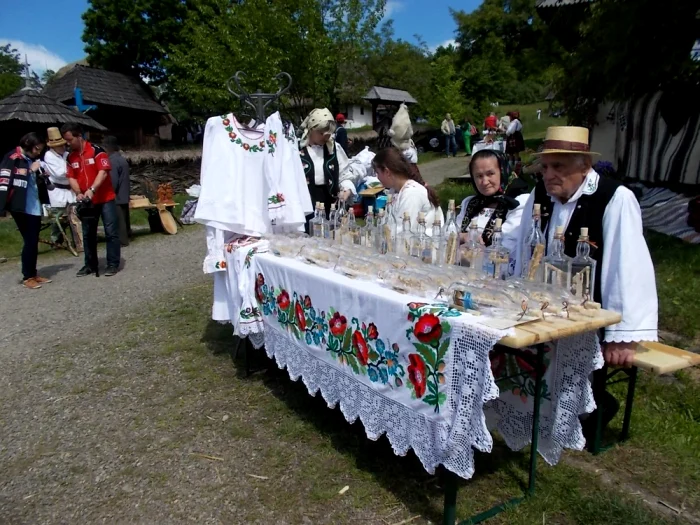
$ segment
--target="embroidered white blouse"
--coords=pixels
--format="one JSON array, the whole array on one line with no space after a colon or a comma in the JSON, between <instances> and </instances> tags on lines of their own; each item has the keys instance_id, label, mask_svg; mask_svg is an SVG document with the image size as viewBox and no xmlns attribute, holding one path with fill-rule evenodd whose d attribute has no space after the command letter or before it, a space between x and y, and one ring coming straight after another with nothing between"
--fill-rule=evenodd
<instances>
[{"instance_id":1,"label":"embroidered white blouse","mask_svg":"<svg viewBox=\"0 0 700 525\"><path fill-rule=\"evenodd\" d=\"M426 230L428 235L432 235L432 228L436 215L439 219L441 224L444 224L444 216L441 207L433 207L428 198L428 193L426 188L420 184L412 180L407 180L403 187L394 197L392 208L392 214L397 222L399 232L403 231L402 224L404 212L408 212L411 219L411 224L414 231L417 223L419 212L425 213Z\"/></svg>"},{"instance_id":2,"label":"embroidered white blouse","mask_svg":"<svg viewBox=\"0 0 700 525\"><path fill-rule=\"evenodd\" d=\"M653 264L643 233L641 211L636 198L629 189L619 186L604 212L603 225L604 249L601 272L601 291L603 308L622 313L621 323L606 328L604 342L624 342L657 341L658 301ZM566 229L581 196L594 194L598 187L599 175L592 169L575 194L565 204L552 197L553 208L546 234L550 247L556 226L562 225ZM534 190L525 204L519 238L520 253L516 262L516 275L520 275L524 243L531 226Z\"/></svg>"},{"instance_id":3,"label":"embroidered white blouse","mask_svg":"<svg viewBox=\"0 0 700 525\"><path fill-rule=\"evenodd\" d=\"M44 159L41 163L43 169L49 176L50 182L67 186L69 183L67 175L67 153L60 155L53 150L49 149L45 154ZM57 188L48 191L51 207L65 207L67 204L75 202L75 196L71 189Z\"/></svg>"}]
</instances>

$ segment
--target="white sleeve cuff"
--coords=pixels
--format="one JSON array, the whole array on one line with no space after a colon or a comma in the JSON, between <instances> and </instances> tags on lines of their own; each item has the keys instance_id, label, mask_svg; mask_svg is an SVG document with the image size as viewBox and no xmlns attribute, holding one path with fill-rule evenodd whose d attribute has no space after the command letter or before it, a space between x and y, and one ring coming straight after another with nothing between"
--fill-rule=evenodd
<instances>
[{"instance_id":1,"label":"white sleeve cuff","mask_svg":"<svg viewBox=\"0 0 700 525\"><path fill-rule=\"evenodd\" d=\"M622 330L606 329L603 342L608 343L625 343L649 341L654 342L658 341L658 329Z\"/></svg>"},{"instance_id":2,"label":"white sleeve cuff","mask_svg":"<svg viewBox=\"0 0 700 525\"><path fill-rule=\"evenodd\" d=\"M341 191L346 190L348 190L354 195L358 194L357 193L355 186L351 180L345 180L340 182L340 189Z\"/></svg>"}]
</instances>

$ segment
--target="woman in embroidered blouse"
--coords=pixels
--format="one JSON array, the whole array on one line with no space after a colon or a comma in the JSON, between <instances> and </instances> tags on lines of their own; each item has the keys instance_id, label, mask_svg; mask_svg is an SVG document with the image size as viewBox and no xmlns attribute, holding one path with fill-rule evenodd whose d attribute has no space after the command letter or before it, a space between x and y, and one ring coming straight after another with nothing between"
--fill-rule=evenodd
<instances>
[{"instance_id":1,"label":"woman in embroidered blouse","mask_svg":"<svg viewBox=\"0 0 700 525\"><path fill-rule=\"evenodd\" d=\"M313 109L301 125L304 132L301 141L301 149L300 154L312 203L320 202L324 204L327 218L329 216L331 204L335 202L342 190L349 189L349 185L355 186L352 182L342 180L341 175L349 163L348 157L342 147L337 147L333 138L336 127L335 118L328 109ZM313 214L307 216L307 233L310 219L313 218Z\"/></svg>"},{"instance_id":2,"label":"woman in embroidered blouse","mask_svg":"<svg viewBox=\"0 0 700 525\"><path fill-rule=\"evenodd\" d=\"M476 219L481 240L486 247L491 245L494 226L497 218L502 220L503 245L513 252L517 246L517 240L523 208L529 195L526 193L515 198L507 194L506 186L509 179L503 175L508 173L508 161L502 153L492 150L481 150L473 155L470 162L470 170L471 178L476 194L468 197L463 200L460 213L457 218L457 223L461 228L460 242L466 242L470 223L472 219Z\"/></svg>"},{"instance_id":3,"label":"woman in embroidered blouse","mask_svg":"<svg viewBox=\"0 0 700 525\"><path fill-rule=\"evenodd\" d=\"M419 173L414 170L398 148L392 147L380 150L374 158L372 162L373 169L383 186L391 190L395 195L392 207L392 214L397 222L398 228L401 232L404 212L408 212L411 220L411 224L415 225L420 212L425 213L426 227L427 234L431 235L433 222L437 214L441 224L444 224L444 216L439 204L439 199L434 190L426 185Z\"/></svg>"}]
</instances>

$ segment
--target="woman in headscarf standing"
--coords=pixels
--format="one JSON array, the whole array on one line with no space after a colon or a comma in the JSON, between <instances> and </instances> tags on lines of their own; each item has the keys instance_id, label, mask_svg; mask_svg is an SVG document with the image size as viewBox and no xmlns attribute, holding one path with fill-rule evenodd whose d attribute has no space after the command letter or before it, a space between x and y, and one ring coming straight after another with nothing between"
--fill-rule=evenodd
<instances>
[{"instance_id":1,"label":"woman in headscarf standing","mask_svg":"<svg viewBox=\"0 0 700 525\"><path fill-rule=\"evenodd\" d=\"M506 133L507 140L506 145L506 152L509 158L513 162L520 162L520 153L525 150L524 138L522 132L523 127L519 117L520 116L518 111L513 111L511 114L511 120L507 128Z\"/></svg>"},{"instance_id":2,"label":"woman in headscarf standing","mask_svg":"<svg viewBox=\"0 0 700 525\"><path fill-rule=\"evenodd\" d=\"M333 138L336 127L335 118L329 110L325 109L314 109L301 124L303 131L300 153L310 195L313 204L320 202L324 204L326 216L328 217L332 203L336 202L341 186L339 178L340 174L349 163L347 155L341 147L337 147ZM306 227L308 234L309 223L313 216L308 214Z\"/></svg>"},{"instance_id":3,"label":"woman in headscarf standing","mask_svg":"<svg viewBox=\"0 0 700 525\"><path fill-rule=\"evenodd\" d=\"M485 246L491 246L496 219L501 219L502 223L503 246L507 248L512 252L516 249L521 217L524 205L530 195L526 192L516 197L511 196L506 186L508 182L508 163L503 153L492 150L481 150L474 154L470 161L470 168L471 180L475 190L475 195L465 198L462 203L460 213L457 218L457 223L461 230L460 242L466 242L471 221L476 219L481 240Z\"/></svg>"}]
</instances>

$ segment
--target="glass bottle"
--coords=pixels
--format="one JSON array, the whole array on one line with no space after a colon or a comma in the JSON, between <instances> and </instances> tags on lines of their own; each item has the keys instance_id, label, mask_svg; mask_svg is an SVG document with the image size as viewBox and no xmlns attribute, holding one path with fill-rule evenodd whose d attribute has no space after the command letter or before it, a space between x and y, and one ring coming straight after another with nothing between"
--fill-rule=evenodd
<instances>
[{"instance_id":1,"label":"glass bottle","mask_svg":"<svg viewBox=\"0 0 700 525\"><path fill-rule=\"evenodd\" d=\"M315 208L315 212L314 217L311 222L312 222L312 227L313 237L317 238L321 238L323 235L321 217L321 203L317 201Z\"/></svg>"},{"instance_id":2,"label":"glass bottle","mask_svg":"<svg viewBox=\"0 0 700 525\"><path fill-rule=\"evenodd\" d=\"M334 241L338 244L344 244L347 233L348 218L348 214L345 208L345 205L341 202L336 214L336 231Z\"/></svg>"},{"instance_id":3,"label":"glass bottle","mask_svg":"<svg viewBox=\"0 0 700 525\"><path fill-rule=\"evenodd\" d=\"M550 254L544 258L544 283L568 290L570 289L571 281L572 258L568 256L564 253L564 226L556 226L554 237L550 249Z\"/></svg>"},{"instance_id":4,"label":"glass bottle","mask_svg":"<svg viewBox=\"0 0 700 525\"><path fill-rule=\"evenodd\" d=\"M419 259L425 263L430 264L432 263L432 240L427 234L426 229L425 216L424 212L420 212L418 218L418 225L415 233L410 238L410 255Z\"/></svg>"},{"instance_id":5,"label":"glass bottle","mask_svg":"<svg viewBox=\"0 0 700 525\"><path fill-rule=\"evenodd\" d=\"M384 209L380 209L377 224L376 249L378 253L385 254L389 252L389 246L391 242L391 234L387 235L387 221L388 219Z\"/></svg>"},{"instance_id":6,"label":"glass bottle","mask_svg":"<svg viewBox=\"0 0 700 525\"><path fill-rule=\"evenodd\" d=\"M442 225L437 213L433 223L431 241L431 264L438 265L444 264L445 258L445 250L446 240L443 234Z\"/></svg>"},{"instance_id":7,"label":"glass bottle","mask_svg":"<svg viewBox=\"0 0 700 525\"><path fill-rule=\"evenodd\" d=\"M461 266L470 268L477 271L482 271L484 256L484 246L480 241L480 234L478 230L477 219L475 218L470 221L468 240L462 247L460 261Z\"/></svg>"},{"instance_id":8,"label":"glass bottle","mask_svg":"<svg viewBox=\"0 0 700 525\"><path fill-rule=\"evenodd\" d=\"M581 228L577 246L577 252L571 263L571 293L579 298L593 300L593 295L595 288L596 262L590 255L590 248L588 232L588 228Z\"/></svg>"},{"instance_id":9,"label":"glass bottle","mask_svg":"<svg viewBox=\"0 0 700 525\"><path fill-rule=\"evenodd\" d=\"M545 252L545 243L544 236L541 230L540 222L541 216L541 209L540 204L534 204L532 225L525 244L523 252L524 256L521 277L527 280L541 282L544 280L544 268L542 262Z\"/></svg>"},{"instance_id":10,"label":"glass bottle","mask_svg":"<svg viewBox=\"0 0 700 525\"><path fill-rule=\"evenodd\" d=\"M455 200L449 200L448 208L443 235L444 235L444 252L442 256L442 263L449 265L457 264L457 256L459 241L459 228L456 223L456 219Z\"/></svg>"},{"instance_id":11,"label":"glass bottle","mask_svg":"<svg viewBox=\"0 0 700 525\"><path fill-rule=\"evenodd\" d=\"M320 219L321 229L321 238L328 240L330 240L330 227L329 222L326 216L325 203L319 203L320 209L320 215L321 221Z\"/></svg>"},{"instance_id":12,"label":"glass bottle","mask_svg":"<svg viewBox=\"0 0 700 525\"><path fill-rule=\"evenodd\" d=\"M347 235L344 236L344 244L351 245L359 245L361 240L360 238L361 236L360 228L357 223L355 217L354 213L354 209L352 207L348 210L347 227Z\"/></svg>"},{"instance_id":13,"label":"glass bottle","mask_svg":"<svg viewBox=\"0 0 700 525\"><path fill-rule=\"evenodd\" d=\"M508 249L502 246L502 219L496 219L491 246L485 248L483 268L485 273L492 278L502 280L507 278L509 266L509 258L510 254Z\"/></svg>"},{"instance_id":14,"label":"glass bottle","mask_svg":"<svg viewBox=\"0 0 700 525\"><path fill-rule=\"evenodd\" d=\"M329 239L334 243L336 239L336 232L338 228L338 223L336 205L335 203L331 203L331 207L329 216L328 220L329 232Z\"/></svg>"},{"instance_id":15,"label":"glass bottle","mask_svg":"<svg viewBox=\"0 0 700 525\"><path fill-rule=\"evenodd\" d=\"M375 244L376 232L374 211L372 206L368 206L368 210L365 219L365 224L362 230L362 234L361 245L366 247L370 249L374 249Z\"/></svg>"},{"instance_id":16,"label":"glass bottle","mask_svg":"<svg viewBox=\"0 0 700 525\"><path fill-rule=\"evenodd\" d=\"M397 236L398 226L396 218L394 216L392 204L393 204L393 195L389 194L387 197L387 201L385 217L385 222L382 229L382 233L386 243L387 253L395 253L397 249Z\"/></svg>"},{"instance_id":17,"label":"glass bottle","mask_svg":"<svg viewBox=\"0 0 700 525\"><path fill-rule=\"evenodd\" d=\"M409 212L404 212L403 217L402 226L402 230L401 234L397 237L397 253L399 256L403 256L407 257L410 256L410 241L412 234L411 220L410 217Z\"/></svg>"}]
</instances>

